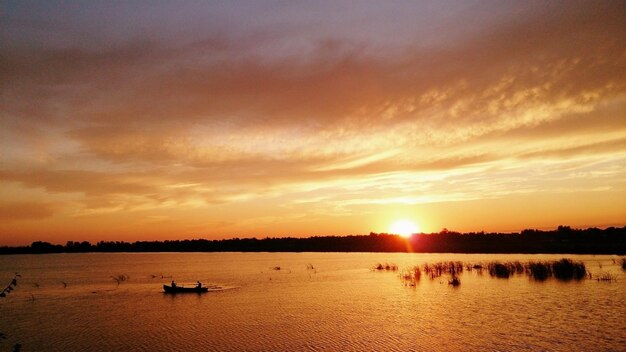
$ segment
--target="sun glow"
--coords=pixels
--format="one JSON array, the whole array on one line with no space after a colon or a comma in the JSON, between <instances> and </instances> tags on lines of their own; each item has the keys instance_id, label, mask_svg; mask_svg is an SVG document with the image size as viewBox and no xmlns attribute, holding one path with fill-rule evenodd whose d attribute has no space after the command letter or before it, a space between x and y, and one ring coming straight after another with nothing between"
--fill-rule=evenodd
<instances>
[{"instance_id":1,"label":"sun glow","mask_svg":"<svg viewBox=\"0 0 626 352\"><path fill-rule=\"evenodd\" d=\"M391 224L389 231L390 233L399 235L406 238L410 237L412 234L420 232L419 226L414 222L410 220L402 219L403 220L398 220Z\"/></svg>"}]
</instances>

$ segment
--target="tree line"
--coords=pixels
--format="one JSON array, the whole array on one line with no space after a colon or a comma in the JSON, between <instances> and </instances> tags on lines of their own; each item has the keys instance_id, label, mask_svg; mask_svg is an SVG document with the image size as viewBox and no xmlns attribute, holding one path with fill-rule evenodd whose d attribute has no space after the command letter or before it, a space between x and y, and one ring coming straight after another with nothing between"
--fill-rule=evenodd
<instances>
[{"instance_id":1,"label":"tree line","mask_svg":"<svg viewBox=\"0 0 626 352\"><path fill-rule=\"evenodd\" d=\"M382 233L371 233L367 235L337 236L317 236L305 238L288 237L238 238L215 240L200 239L126 242L122 241L101 241L95 244L85 241L69 241L64 245L37 241L28 246L0 247L0 254L76 253L95 252L407 252L430 253L517 253L620 254L626 254L626 226L622 227L575 229L568 226L560 226L556 229L548 231L529 229L516 233L487 233L481 232L461 233L445 229L438 233L424 234L416 234L406 239L397 235Z\"/></svg>"}]
</instances>

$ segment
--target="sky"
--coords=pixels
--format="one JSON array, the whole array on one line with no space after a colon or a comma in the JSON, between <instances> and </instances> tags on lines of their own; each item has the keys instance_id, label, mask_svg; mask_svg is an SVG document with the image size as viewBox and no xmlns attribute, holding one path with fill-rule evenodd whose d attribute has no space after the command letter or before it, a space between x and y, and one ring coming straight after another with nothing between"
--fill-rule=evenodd
<instances>
[{"instance_id":1,"label":"sky","mask_svg":"<svg viewBox=\"0 0 626 352\"><path fill-rule=\"evenodd\" d=\"M408 219L424 231L518 231L529 228L625 226L626 220L626 8L621 1L168 1L0 1L0 245L28 244L37 240L61 243L71 240L142 240L366 234L370 232L388 232L393 221Z\"/></svg>"}]
</instances>

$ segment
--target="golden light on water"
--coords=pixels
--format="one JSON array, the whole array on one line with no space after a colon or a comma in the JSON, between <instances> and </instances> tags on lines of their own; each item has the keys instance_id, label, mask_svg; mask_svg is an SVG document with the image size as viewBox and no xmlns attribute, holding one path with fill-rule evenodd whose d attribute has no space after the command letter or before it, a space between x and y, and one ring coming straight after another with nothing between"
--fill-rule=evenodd
<instances>
[{"instance_id":1,"label":"golden light on water","mask_svg":"<svg viewBox=\"0 0 626 352\"><path fill-rule=\"evenodd\" d=\"M412 234L420 232L421 230L418 224L411 220L406 219L402 219L394 222L390 225L389 230L390 233L399 235L406 238L410 237Z\"/></svg>"}]
</instances>

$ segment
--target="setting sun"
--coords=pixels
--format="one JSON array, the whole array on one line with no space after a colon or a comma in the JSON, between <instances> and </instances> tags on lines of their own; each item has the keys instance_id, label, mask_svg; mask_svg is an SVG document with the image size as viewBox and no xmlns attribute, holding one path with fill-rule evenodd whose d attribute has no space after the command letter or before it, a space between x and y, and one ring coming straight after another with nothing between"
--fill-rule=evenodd
<instances>
[{"instance_id":1,"label":"setting sun","mask_svg":"<svg viewBox=\"0 0 626 352\"><path fill-rule=\"evenodd\" d=\"M390 229L389 227L389 232L393 234L397 234L403 237L408 237L415 233L419 232L420 230L419 226L414 222L410 220L402 219L403 220L398 220L391 224Z\"/></svg>"}]
</instances>

